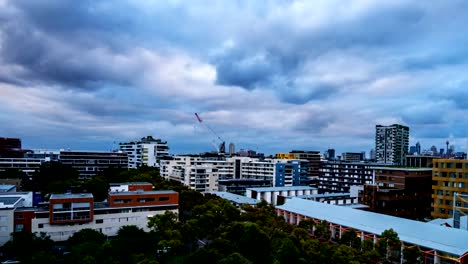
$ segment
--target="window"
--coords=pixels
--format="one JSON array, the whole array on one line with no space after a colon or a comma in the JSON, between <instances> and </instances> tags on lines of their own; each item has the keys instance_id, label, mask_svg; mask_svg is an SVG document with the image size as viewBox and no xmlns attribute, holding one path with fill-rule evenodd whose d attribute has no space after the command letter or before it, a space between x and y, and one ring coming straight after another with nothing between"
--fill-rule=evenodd
<instances>
[{"instance_id":1,"label":"window","mask_svg":"<svg viewBox=\"0 0 468 264\"><path fill-rule=\"evenodd\" d=\"M22 215L15 215L15 219L24 219L24 216Z\"/></svg>"},{"instance_id":2,"label":"window","mask_svg":"<svg viewBox=\"0 0 468 264\"><path fill-rule=\"evenodd\" d=\"M22 224L16 224L15 227L15 232L19 232L23 231L24 227L24 225Z\"/></svg>"},{"instance_id":3,"label":"window","mask_svg":"<svg viewBox=\"0 0 468 264\"><path fill-rule=\"evenodd\" d=\"M0 232L4 232L8 231L8 227L6 226L0 226Z\"/></svg>"},{"instance_id":4,"label":"window","mask_svg":"<svg viewBox=\"0 0 468 264\"><path fill-rule=\"evenodd\" d=\"M148 202L152 202L155 201L155 198L137 198L137 202L142 203Z\"/></svg>"},{"instance_id":5,"label":"window","mask_svg":"<svg viewBox=\"0 0 468 264\"><path fill-rule=\"evenodd\" d=\"M43 228L44 226L44 224L38 224L38 228Z\"/></svg>"},{"instance_id":6,"label":"window","mask_svg":"<svg viewBox=\"0 0 468 264\"><path fill-rule=\"evenodd\" d=\"M456 163L456 167L457 169L461 169L462 167L462 163Z\"/></svg>"},{"instance_id":7,"label":"window","mask_svg":"<svg viewBox=\"0 0 468 264\"><path fill-rule=\"evenodd\" d=\"M96 219L95 223L96 221L96 224L102 224L103 223L103 219Z\"/></svg>"},{"instance_id":8,"label":"window","mask_svg":"<svg viewBox=\"0 0 468 264\"><path fill-rule=\"evenodd\" d=\"M168 201L169 199L169 197L163 196L164 197L159 197L159 201Z\"/></svg>"},{"instance_id":9,"label":"window","mask_svg":"<svg viewBox=\"0 0 468 264\"><path fill-rule=\"evenodd\" d=\"M453 168L453 163L447 163L447 168Z\"/></svg>"},{"instance_id":10,"label":"window","mask_svg":"<svg viewBox=\"0 0 468 264\"><path fill-rule=\"evenodd\" d=\"M7 216L0 216L0 222L6 222L7 220Z\"/></svg>"}]
</instances>

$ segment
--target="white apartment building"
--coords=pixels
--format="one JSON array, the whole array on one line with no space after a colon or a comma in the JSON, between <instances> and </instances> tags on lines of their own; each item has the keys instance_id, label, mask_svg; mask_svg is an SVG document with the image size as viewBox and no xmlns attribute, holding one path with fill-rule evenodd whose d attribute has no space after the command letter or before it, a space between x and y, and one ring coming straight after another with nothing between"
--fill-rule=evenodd
<instances>
[{"instance_id":1,"label":"white apartment building","mask_svg":"<svg viewBox=\"0 0 468 264\"><path fill-rule=\"evenodd\" d=\"M178 181L193 189L204 192L218 191L218 180L237 179L247 179L266 180L271 182L271 186L275 186L276 182L276 177L280 176L276 168L276 164L288 162L288 160L280 159L269 159L261 160L257 158L243 157L217 158L211 157L207 158L196 156L174 156L172 160L161 160L161 174L164 178ZM285 181L286 186L293 186L292 179Z\"/></svg>"},{"instance_id":2,"label":"white apartment building","mask_svg":"<svg viewBox=\"0 0 468 264\"><path fill-rule=\"evenodd\" d=\"M168 150L169 148L166 141L162 141L161 139L155 139L151 136L146 136L148 137L144 137L139 141L123 143L120 143L120 150L128 154L128 168L137 168L143 165L150 167L159 167L161 158L168 156Z\"/></svg>"}]
</instances>

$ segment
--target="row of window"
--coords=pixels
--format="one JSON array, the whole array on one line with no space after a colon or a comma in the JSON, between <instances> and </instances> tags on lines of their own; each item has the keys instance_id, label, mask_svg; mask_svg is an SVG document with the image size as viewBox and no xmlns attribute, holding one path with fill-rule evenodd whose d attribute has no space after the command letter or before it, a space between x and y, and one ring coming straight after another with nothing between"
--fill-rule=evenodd
<instances>
[{"instance_id":1,"label":"row of window","mask_svg":"<svg viewBox=\"0 0 468 264\"><path fill-rule=\"evenodd\" d=\"M468 163L464 163L459 162L453 163L455 162L446 162L448 163L442 162L435 162L434 164L435 168L453 168L462 169L463 167L466 169L468 169ZM462 165L464 164L464 166Z\"/></svg>"}]
</instances>

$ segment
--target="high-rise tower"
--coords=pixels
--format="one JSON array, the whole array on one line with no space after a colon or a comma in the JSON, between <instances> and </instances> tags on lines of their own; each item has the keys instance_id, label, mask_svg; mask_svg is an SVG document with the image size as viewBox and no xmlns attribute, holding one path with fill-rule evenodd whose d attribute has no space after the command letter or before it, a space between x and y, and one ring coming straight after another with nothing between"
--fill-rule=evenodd
<instances>
[{"instance_id":1,"label":"high-rise tower","mask_svg":"<svg viewBox=\"0 0 468 264\"><path fill-rule=\"evenodd\" d=\"M406 156L408 152L409 140L409 127L398 124L394 124L389 126L376 125L375 147L376 153L376 161L382 163L393 165L404 165Z\"/></svg>"}]
</instances>

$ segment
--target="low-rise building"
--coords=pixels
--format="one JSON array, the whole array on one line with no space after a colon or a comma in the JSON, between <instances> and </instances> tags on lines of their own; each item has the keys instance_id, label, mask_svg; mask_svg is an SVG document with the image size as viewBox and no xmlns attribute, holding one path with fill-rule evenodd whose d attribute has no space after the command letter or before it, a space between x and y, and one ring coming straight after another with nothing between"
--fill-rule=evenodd
<instances>
[{"instance_id":1,"label":"low-rise building","mask_svg":"<svg viewBox=\"0 0 468 264\"><path fill-rule=\"evenodd\" d=\"M297 198L292 198L287 200L285 204L280 206L276 206L276 211L278 215L283 217L289 224L298 224L303 220L310 220L316 223L323 221L328 221L332 241L334 239L338 240L345 231L350 229L354 229L363 242L366 239L370 239L376 244L382 232L391 228L397 233L402 244L401 251L406 247L418 247L422 256L421 260L425 263L467 263L468 259L468 235L467 231L453 228L448 228L428 223L401 218L340 206L328 204ZM405 264L404 255L400 261Z\"/></svg>"},{"instance_id":2,"label":"low-rise building","mask_svg":"<svg viewBox=\"0 0 468 264\"><path fill-rule=\"evenodd\" d=\"M128 158L126 153L120 152L112 152L90 151L60 151L60 160L62 164L68 165L72 167L78 171L80 179L87 179L95 176L106 169L115 168L128 169Z\"/></svg>"},{"instance_id":3,"label":"low-rise building","mask_svg":"<svg viewBox=\"0 0 468 264\"><path fill-rule=\"evenodd\" d=\"M248 188L246 191L246 196L260 201L263 200L270 204L275 205L284 203L285 199L288 197L294 196L313 195L318 193L318 190L315 188L307 186L291 186L289 187L277 187L255 188Z\"/></svg>"},{"instance_id":4,"label":"low-rise building","mask_svg":"<svg viewBox=\"0 0 468 264\"><path fill-rule=\"evenodd\" d=\"M134 225L148 232L148 219L157 214L162 214L167 211L178 213L178 193L174 191L140 191L109 192L108 202L94 202L93 195L88 193L74 194L52 194L47 206L31 207L32 201L32 195L29 203L22 197L22 193L17 197L9 197L5 195L0 195L0 205L3 201L3 210L0 210L0 244L4 244L10 237L10 233L23 231L30 232L43 232L50 236L53 241L65 241L75 233L86 228L94 229L108 236L115 236L121 227L127 225Z\"/></svg>"},{"instance_id":5,"label":"low-rise building","mask_svg":"<svg viewBox=\"0 0 468 264\"><path fill-rule=\"evenodd\" d=\"M423 219L430 216L431 209L432 179L432 168L385 167L375 167L375 184L365 186L360 198L362 203L369 206L369 210L380 213L401 217L413 219Z\"/></svg>"}]
</instances>

